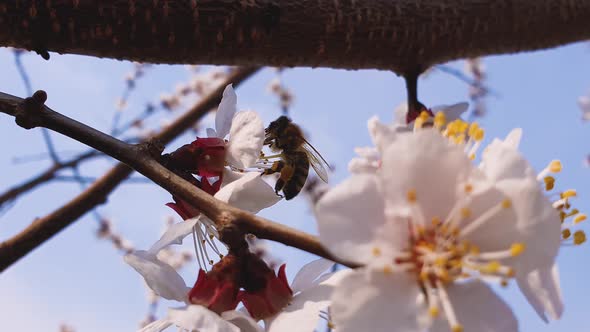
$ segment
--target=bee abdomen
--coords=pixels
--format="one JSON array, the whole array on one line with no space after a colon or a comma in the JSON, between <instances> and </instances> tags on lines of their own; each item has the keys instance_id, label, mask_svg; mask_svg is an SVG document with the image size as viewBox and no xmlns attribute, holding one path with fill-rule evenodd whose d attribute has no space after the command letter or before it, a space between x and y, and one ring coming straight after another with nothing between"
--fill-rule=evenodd
<instances>
[{"instance_id":1,"label":"bee abdomen","mask_svg":"<svg viewBox=\"0 0 590 332\"><path fill-rule=\"evenodd\" d=\"M308 176L309 168L309 160L307 156L304 152L298 152L293 154L290 161L292 165L294 170L292 175L289 179L285 184L283 188L283 192L286 199L289 200L297 196L305 184Z\"/></svg>"}]
</instances>

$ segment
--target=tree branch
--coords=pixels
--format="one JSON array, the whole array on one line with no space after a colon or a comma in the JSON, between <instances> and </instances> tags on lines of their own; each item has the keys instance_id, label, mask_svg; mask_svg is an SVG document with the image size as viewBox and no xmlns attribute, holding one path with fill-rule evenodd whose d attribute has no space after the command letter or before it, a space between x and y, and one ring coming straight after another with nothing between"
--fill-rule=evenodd
<instances>
[{"instance_id":1,"label":"tree branch","mask_svg":"<svg viewBox=\"0 0 590 332\"><path fill-rule=\"evenodd\" d=\"M25 182L10 189L0 195L0 209L6 203L14 200L19 196L55 178L57 174L57 172L65 168L74 167L83 161L98 155L97 151L89 151L64 162L59 162L52 165L47 169L41 173Z\"/></svg>"},{"instance_id":2,"label":"tree branch","mask_svg":"<svg viewBox=\"0 0 590 332\"><path fill-rule=\"evenodd\" d=\"M2 271L72 223L77 219L98 205L104 203L111 192L134 171L123 163L119 163L79 195L65 205L48 215L37 219L30 225L12 238L0 244L0 271ZM166 144L190 127L210 110L216 107L220 102L223 90L227 84L232 83L238 85L256 72L259 68L238 68L216 89L199 101L194 107L178 118L154 138ZM129 152L135 155L138 153L135 147L117 140L73 120L68 119L68 125L73 126L72 130L62 128L66 133L81 139L92 147L102 146L105 139L111 144L116 144L109 151L118 156L123 156ZM55 126L59 127L64 117L52 111L45 112L46 108L39 112L40 117L28 118L20 106L23 100L9 95L0 93L0 112L15 116L18 124L26 127L41 121L51 125L51 129ZM87 137L86 132L89 128L92 134Z\"/></svg>"},{"instance_id":3,"label":"tree branch","mask_svg":"<svg viewBox=\"0 0 590 332\"><path fill-rule=\"evenodd\" d=\"M275 223L247 212L238 209L216 199L161 165L158 160L164 148L158 142L152 141L136 145L132 145L119 140L51 110L43 105L46 97L45 93L38 91L33 97L23 100L0 92L0 112L15 116L17 124L27 129L34 126L47 128L79 141L115 158L147 177L171 193L185 200L215 222L222 235L223 240L231 246L231 240L243 242L243 236L247 233L251 233L261 238L280 242L332 260L337 260L323 248L316 237L289 227ZM19 253L14 250L14 242L20 240L18 236L0 245L0 269L5 268L6 257ZM71 208L72 203L78 206L86 204L75 200L48 217L55 215L61 218L79 217L79 212ZM102 178L92 186L101 186L103 195L94 195L91 204L106 196L105 190L112 187L113 183L100 183L105 182ZM42 219L38 219L31 226L36 229L40 223L47 223ZM119 174L119 178L128 176L129 172ZM36 107L26 107L36 103ZM55 224L49 226L55 228Z\"/></svg>"},{"instance_id":4,"label":"tree branch","mask_svg":"<svg viewBox=\"0 0 590 332\"><path fill-rule=\"evenodd\" d=\"M197 63L243 65L302 66L322 66L340 68L367 68L390 69L402 74L407 70L459 58L534 50L553 47L590 38L590 0L534 0L305 0L292 1L270 0L165 0L155 1L115 0L94 1L84 0L55 0L51 1L22 0L3 2L0 6L0 45L34 50L47 59L50 51L159 63Z\"/></svg>"}]
</instances>

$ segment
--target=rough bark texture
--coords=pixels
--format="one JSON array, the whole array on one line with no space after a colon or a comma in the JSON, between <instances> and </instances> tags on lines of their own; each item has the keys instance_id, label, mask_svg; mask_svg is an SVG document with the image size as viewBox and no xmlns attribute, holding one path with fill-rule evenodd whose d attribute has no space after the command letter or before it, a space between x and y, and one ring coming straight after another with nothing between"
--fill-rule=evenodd
<instances>
[{"instance_id":1,"label":"rough bark texture","mask_svg":"<svg viewBox=\"0 0 590 332\"><path fill-rule=\"evenodd\" d=\"M322 66L340 68L367 68L390 69L402 74L412 69L459 58L548 48L590 38L590 0L141 0L14 0L0 2L0 45L34 50L45 57L52 51L158 63L194 63L289 66Z\"/></svg>"}]
</instances>

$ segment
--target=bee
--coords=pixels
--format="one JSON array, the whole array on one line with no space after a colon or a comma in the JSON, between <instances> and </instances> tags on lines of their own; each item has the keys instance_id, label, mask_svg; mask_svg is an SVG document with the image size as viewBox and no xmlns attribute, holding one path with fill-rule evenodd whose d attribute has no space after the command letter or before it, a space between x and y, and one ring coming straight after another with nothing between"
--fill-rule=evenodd
<instances>
[{"instance_id":1,"label":"bee","mask_svg":"<svg viewBox=\"0 0 590 332\"><path fill-rule=\"evenodd\" d=\"M287 116L281 116L270 124L265 130L265 136L264 145L268 145L273 151L282 151L279 155L281 159L273 162L270 168L266 169L262 175L274 174L280 172L280 176L275 185L275 193L282 191L287 200L294 198L302 189L307 179L309 170L310 163L320 179L327 183L328 178L327 171L329 165L319 153L305 138L299 126L295 125Z\"/></svg>"}]
</instances>

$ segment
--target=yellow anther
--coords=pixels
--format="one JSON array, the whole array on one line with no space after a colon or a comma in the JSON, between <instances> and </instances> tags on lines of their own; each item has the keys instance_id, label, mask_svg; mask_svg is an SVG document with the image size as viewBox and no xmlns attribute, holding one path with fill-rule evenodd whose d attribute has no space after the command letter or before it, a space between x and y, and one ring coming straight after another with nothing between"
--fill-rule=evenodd
<instances>
[{"instance_id":1,"label":"yellow anther","mask_svg":"<svg viewBox=\"0 0 590 332\"><path fill-rule=\"evenodd\" d=\"M429 309L429 313L430 317L434 318L438 317L439 313L439 308L435 306L434 307L430 307Z\"/></svg>"},{"instance_id":2,"label":"yellow anther","mask_svg":"<svg viewBox=\"0 0 590 332\"><path fill-rule=\"evenodd\" d=\"M586 236L584 231L580 230L574 233L573 240L575 245L579 245L584 243L585 241L586 243Z\"/></svg>"},{"instance_id":3,"label":"yellow anther","mask_svg":"<svg viewBox=\"0 0 590 332\"><path fill-rule=\"evenodd\" d=\"M510 200L508 199L504 199L502 202L502 207L505 208L510 208L512 204Z\"/></svg>"},{"instance_id":4,"label":"yellow anther","mask_svg":"<svg viewBox=\"0 0 590 332\"><path fill-rule=\"evenodd\" d=\"M579 213L579 210L577 209L572 209L568 214L567 212L566 217L569 217L575 215Z\"/></svg>"},{"instance_id":5,"label":"yellow anther","mask_svg":"<svg viewBox=\"0 0 590 332\"><path fill-rule=\"evenodd\" d=\"M467 193L471 193L473 190L473 185L472 185L468 183L468 185L467 183L464 187L464 191Z\"/></svg>"},{"instance_id":6,"label":"yellow anther","mask_svg":"<svg viewBox=\"0 0 590 332\"><path fill-rule=\"evenodd\" d=\"M558 160L554 160L550 162L549 167L550 172L555 173L559 173L562 169L562 165L560 161Z\"/></svg>"},{"instance_id":7,"label":"yellow anther","mask_svg":"<svg viewBox=\"0 0 590 332\"><path fill-rule=\"evenodd\" d=\"M335 324L333 322L329 321L327 324L330 329L335 330Z\"/></svg>"},{"instance_id":8,"label":"yellow anther","mask_svg":"<svg viewBox=\"0 0 590 332\"><path fill-rule=\"evenodd\" d=\"M424 282L428 280L429 278L429 274L425 271L421 271L419 277L422 282Z\"/></svg>"},{"instance_id":9,"label":"yellow anther","mask_svg":"<svg viewBox=\"0 0 590 332\"><path fill-rule=\"evenodd\" d=\"M515 243L511 245L510 252L511 256L517 256L521 254L525 249L526 247L524 243Z\"/></svg>"},{"instance_id":10,"label":"yellow anther","mask_svg":"<svg viewBox=\"0 0 590 332\"><path fill-rule=\"evenodd\" d=\"M471 210L469 208L463 207L465 208L461 208L461 216L466 219L467 217L468 219L471 215Z\"/></svg>"},{"instance_id":11,"label":"yellow anther","mask_svg":"<svg viewBox=\"0 0 590 332\"><path fill-rule=\"evenodd\" d=\"M480 251L479 247L475 246L476 245L471 245L470 248L470 253L473 255L477 255L481 252Z\"/></svg>"},{"instance_id":12,"label":"yellow anther","mask_svg":"<svg viewBox=\"0 0 590 332\"><path fill-rule=\"evenodd\" d=\"M391 266L387 265L385 266L384 266L382 271L387 275L393 274L393 270Z\"/></svg>"},{"instance_id":13,"label":"yellow anther","mask_svg":"<svg viewBox=\"0 0 590 332\"><path fill-rule=\"evenodd\" d=\"M430 117L430 114L426 111L424 110L420 112L419 118L422 119L423 121L427 121Z\"/></svg>"},{"instance_id":14,"label":"yellow anther","mask_svg":"<svg viewBox=\"0 0 590 332\"><path fill-rule=\"evenodd\" d=\"M380 248L376 247L375 246L372 250L372 252L373 256L378 257L381 255L381 251Z\"/></svg>"},{"instance_id":15,"label":"yellow anther","mask_svg":"<svg viewBox=\"0 0 590 332\"><path fill-rule=\"evenodd\" d=\"M451 331L454 332L463 332L463 330L464 330L462 325L455 325L451 327Z\"/></svg>"},{"instance_id":16,"label":"yellow anther","mask_svg":"<svg viewBox=\"0 0 590 332\"><path fill-rule=\"evenodd\" d=\"M482 271L482 272L487 273L497 273L501 266L501 264L497 261L492 261L488 263Z\"/></svg>"},{"instance_id":17,"label":"yellow anther","mask_svg":"<svg viewBox=\"0 0 590 332\"><path fill-rule=\"evenodd\" d=\"M417 198L417 196L416 191L412 189L407 192L407 198L408 202L412 203L416 202Z\"/></svg>"},{"instance_id":18,"label":"yellow anther","mask_svg":"<svg viewBox=\"0 0 590 332\"><path fill-rule=\"evenodd\" d=\"M437 226L441 224L441 222L440 218L436 217L433 217L431 221L431 223L433 226Z\"/></svg>"},{"instance_id":19,"label":"yellow anther","mask_svg":"<svg viewBox=\"0 0 590 332\"><path fill-rule=\"evenodd\" d=\"M468 156L470 160L474 160L476 156L475 153L472 153Z\"/></svg>"},{"instance_id":20,"label":"yellow anther","mask_svg":"<svg viewBox=\"0 0 590 332\"><path fill-rule=\"evenodd\" d=\"M507 287L508 285L508 280L504 279L503 278L500 282L500 285L503 287Z\"/></svg>"},{"instance_id":21,"label":"yellow anther","mask_svg":"<svg viewBox=\"0 0 590 332\"><path fill-rule=\"evenodd\" d=\"M437 128L442 128L446 123L446 117L444 113L445 112L439 112L435 114L434 121L434 126Z\"/></svg>"},{"instance_id":22,"label":"yellow anther","mask_svg":"<svg viewBox=\"0 0 590 332\"><path fill-rule=\"evenodd\" d=\"M506 271L506 276L510 278L514 277L515 275L515 270L512 268L508 268L507 273Z\"/></svg>"},{"instance_id":23,"label":"yellow anther","mask_svg":"<svg viewBox=\"0 0 590 332\"><path fill-rule=\"evenodd\" d=\"M562 239L565 239L563 240L570 238L571 234L571 233L570 229L566 229L568 228L562 230Z\"/></svg>"},{"instance_id":24,"label":"yellow anther","mask_svg":"<svg viewBox=\"0 0 590 332\"><path fill-rule=\"evenodd\" d=\"M480 128L477 122L473 122L469 127L468 134L471 137L473 137L476 131Z\"/></svg>"},{"instance_id":25,"label":"yellow anther","mask_svg":"<svg viewBox=\"0 0 590 332\"><path fill-rule=\"evenodd\" d=\"M560 195L562 199L565 198L569 198L578 196L576 190L572 189L569 190L567 190L561 193L561 195Z\"/></svg>"},{"instance_id":26,"label":"yellow anther","mask_svg":"<svg viewBox=\"0 0 590 332\"><path fill-rule=\"evenodd\" d=\"M479 128L479 129L475 131L473 136L472 136L474 140L478 142L483 140L483 139L485 135L485 131L483 129Z\"/></svg>"},{"instance_id":27,"label":"yellow anther","mask_svg":"<svg viewBox=\"0 0 590 332\"><path fill-rule=\"evenodd\" d=\"M548 191L553 189L554 187L555 182L555 178L551 176L547 176L542 180L544 180L545 186L545 190L547 190Z\"/></svg>"},{"instance_id":28,"label":"yellow anther","mask_svg":"<svg viewBox=\"0 0 590 332\"><path fill-rule=\"evenodd\" d=\"M444 267L446 265L447 261L445 258L441 257L437 257L434 262L435 264L436 265L440 267Z\"/></svg>"},{"instance_id":29,"label":"yellow anther","mask_svg":"<svg viewBox=\"0 0 590 332\"><path fill-rule=\"evenodd\" d=\"M463 144L465 141L465 135L462 133L457 135L453 138L453 142L456 144Z\"/></svg>"},{"instance_id":30,"label":"yellow anther","mask_svg":"<svg viewBox=\"0 0 590 332\"><path fill-rule=\"evenodd\" d=\"M581 222L587 219L587 218L586 214L581 214L577 215L574 219L574 223L576 224Z\"/></svg>"}]
</instances>

